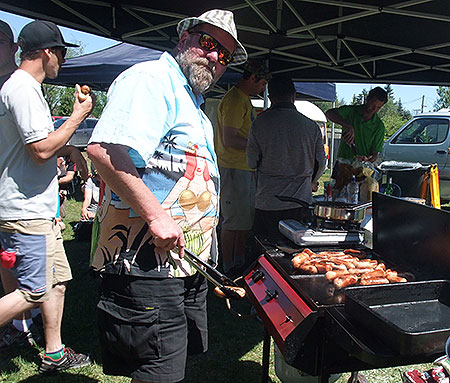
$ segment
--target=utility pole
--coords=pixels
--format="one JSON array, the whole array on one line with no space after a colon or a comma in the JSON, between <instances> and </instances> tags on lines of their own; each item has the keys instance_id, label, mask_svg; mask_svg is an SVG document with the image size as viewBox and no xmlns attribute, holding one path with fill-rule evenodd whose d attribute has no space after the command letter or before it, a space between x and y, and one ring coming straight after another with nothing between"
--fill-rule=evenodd
<instances>
[{"instance_id":1,"label":"utility pole","mask_svg":"<svg viewBox=\"0 0 450 383\"><path fill-rule=\"evenodd\" d=\"M424 103L425 95L422 96L421 107L421 113L423 113L424 105Z\"/></svg>"}]
</instances>

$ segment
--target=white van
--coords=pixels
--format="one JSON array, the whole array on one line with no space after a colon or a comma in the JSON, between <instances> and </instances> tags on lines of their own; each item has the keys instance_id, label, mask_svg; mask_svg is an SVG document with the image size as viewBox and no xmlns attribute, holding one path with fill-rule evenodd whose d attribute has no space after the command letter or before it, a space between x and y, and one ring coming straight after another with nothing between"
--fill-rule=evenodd
<instances>
[{"instance_id":1,"label":"white van","mask_svg":"<svg viewBox=\"0 0 450 383\"><path fill-rule=\"evenodd\" d=\"M385 142L381 156L384 161L417 162L423 165L437 164L439 172L441 198L446 201L450 201L450 110L444 109L438 112L420 114L414 117L404 125Z\"/></svg>"}]
</instances>

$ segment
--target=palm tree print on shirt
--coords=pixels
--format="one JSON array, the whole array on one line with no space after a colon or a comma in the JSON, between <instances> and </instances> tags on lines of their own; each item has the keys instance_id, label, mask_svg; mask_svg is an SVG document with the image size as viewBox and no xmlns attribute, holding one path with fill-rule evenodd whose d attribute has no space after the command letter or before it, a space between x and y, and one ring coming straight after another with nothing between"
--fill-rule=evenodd
<instances>
[{"instance_id":1,"label":"palm tree print on shirt","mask_svg":"<svg viewBox=\"0 0 450 383\"><path fill-rule=\"evenodd\" d=\"M177 148L177 145L175 141L175 137L173 137L171 133L163 138L162 143L163 144L165 149L169 151L171 163L171 171L173 171L173 161L172 150Z\"/></svg>"}]
</instances>

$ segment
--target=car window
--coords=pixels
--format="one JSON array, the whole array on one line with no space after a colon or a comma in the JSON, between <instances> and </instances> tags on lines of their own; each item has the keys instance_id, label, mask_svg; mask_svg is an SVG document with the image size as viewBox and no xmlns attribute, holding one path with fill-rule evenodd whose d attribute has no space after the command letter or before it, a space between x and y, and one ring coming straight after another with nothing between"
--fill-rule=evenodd
<instances>
[{"instance_id":1,"label":"car window","mask_svg":"<svg viewBox=\"0 0 450 383\"><path fill-rule=\"evenodd\" d=\"M93 129L95 126L98 120L94 119L89 119L85 121L86 123L86 128L89 129Z\"/></svg>"},{"instance_id":2,"label":"car window","mask_svg":"<svg viewBox=\"0 0 450 383\"><path fill-rule=\"evenodd\" d=\"M436 144L441 143L446 139L449 128L449 121L442 119L424 118L420 118L413 121L403 129L401 133L393 140L392 144Z\"/></svg>"},{"instance_id":3,"label":"car window","mask_svg":"<svg viewBox=\"0 0 450 383\"><path fill-rule=\"evenodd\" d=\"M54 123L54 127L55 129L60 127L66 120L66 119L59 118L61 119L57 119Z\"/></svg>"}]
</instances>

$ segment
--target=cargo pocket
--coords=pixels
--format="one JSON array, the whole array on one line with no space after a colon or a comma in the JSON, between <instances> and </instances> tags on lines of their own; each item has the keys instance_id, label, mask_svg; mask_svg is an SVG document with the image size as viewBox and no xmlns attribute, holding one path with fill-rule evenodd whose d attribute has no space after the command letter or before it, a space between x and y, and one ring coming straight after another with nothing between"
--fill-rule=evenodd
<instances>
[{"instance_id":1,"label":"cargo pocket","mask_svg":"<svg viewBox=\"0 0 450 383\"><path fill-rule=\"evenodd\" d=\"M161 341L159 331L159 307L147 307L133 304L128 307L120 306L113 302L101 300L97 305L98 311L98 320L100 332L100 337L102 344L108 351L125 359L139 359L158 358L161 353Z\"/></svg>"}]
</instances>

